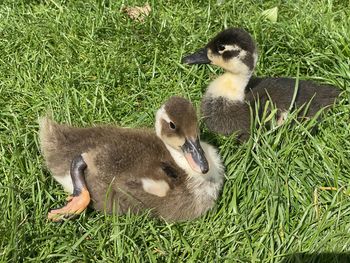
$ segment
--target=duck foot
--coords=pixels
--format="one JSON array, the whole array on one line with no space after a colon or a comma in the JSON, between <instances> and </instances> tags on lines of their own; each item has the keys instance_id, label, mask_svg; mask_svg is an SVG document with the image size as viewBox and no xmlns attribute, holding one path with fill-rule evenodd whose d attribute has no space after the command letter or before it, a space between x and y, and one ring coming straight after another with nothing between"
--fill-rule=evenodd
<instances>
[{"instance_id":1,"label":"duck foot","mask_svg":"<svg viewBox=\"0 0 350 263\"><path fill-rule=\"evenodd\" d=\"M71 218L82 213L86 209L90 202L90 195L86 185L84 175L84 171L87 166L83 159L84 158L80 155L73 159L71 165L70 172L72 180L73 186L73 195L67 197L67 204L63 207L58 209L52 210L48 213L48 219L55 222L60 221L67 218Z\"/></svg>"},{"instance_id":2,"label":"duck foot","mask_svg":"<svg viewBox=\"0 0 350 263\"><path fill-rule=\"evenodd\" d=\"M67 204L63 207L58 209L52 210L48 213L48 219L52 221L56 222L60 221L64 219L72 218L78 215L84 211L87 207L90 202L90 195L87 189L82 189L80 195L76 196L70 196Z\"/></svg>"}]
</instances>

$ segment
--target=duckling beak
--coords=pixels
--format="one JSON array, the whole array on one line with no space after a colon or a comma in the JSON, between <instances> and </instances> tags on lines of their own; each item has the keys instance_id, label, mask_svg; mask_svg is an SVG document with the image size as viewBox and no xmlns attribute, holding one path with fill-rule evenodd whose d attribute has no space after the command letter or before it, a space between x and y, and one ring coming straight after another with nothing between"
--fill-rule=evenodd
<instances>
[{"instance_id":1,"label":"duckling beak","mask_svg":"<svg viewBox=\"0 0 350 263\"><path fill-rule=\"evenodd\" d=\"M207 64L211 63L211 62L208 57L207 54L208 49L207 48L203 48L190 55L183 57L182 62L182 63L191 65L196 64Z\"/></svg>"},{"instance_id":2,"label":"duckling beak","mask_svg":"<svg viewBox=\"0 0 350 263\"><path fill-rule=\"evenodd\" d=\"M193 170L199 173L206 174L209 170L209 165L204 152L200 144L198 137L195 140L186 138L184 145L181 148L187 161Z\"/></svg>"}]
</instances>

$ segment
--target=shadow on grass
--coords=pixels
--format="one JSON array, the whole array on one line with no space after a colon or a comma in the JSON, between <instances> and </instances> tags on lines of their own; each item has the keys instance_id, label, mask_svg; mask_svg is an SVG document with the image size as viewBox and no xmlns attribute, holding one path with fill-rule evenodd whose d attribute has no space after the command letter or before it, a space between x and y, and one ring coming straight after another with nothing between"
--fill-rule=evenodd
<instances>
[{"instance_id":1,"label":"shadow on grass","mask_svg":"<svg viewBox=\"0 0 350 263\"><path fill-rule=\"evenodd\" d=\"M311 253L313 254L305 253L296 253L288 256L281 262L284 263L338 263L346 263L350 262L350 252L348 253L334 253L331 252L327 253Z\"/></svg>"}]
</instances>

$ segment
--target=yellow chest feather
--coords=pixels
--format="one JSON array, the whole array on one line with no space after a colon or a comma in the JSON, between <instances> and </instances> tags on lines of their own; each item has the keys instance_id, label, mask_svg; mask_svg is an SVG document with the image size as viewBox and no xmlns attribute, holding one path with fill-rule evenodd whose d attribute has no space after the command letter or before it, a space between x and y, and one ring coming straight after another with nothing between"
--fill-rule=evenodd
<instances>
[{"instance_id":1,"label":"yellow chest feather","mask_svg":"<svg viewBox=\"0 0 350 263\"><path fill-rule=\"evenodd\" d=\"M210 84L207 90L207 95L211 96L212 97L224 97L231 100L236 101L244 101L245 93L245 88L247 84L247 79L230 73L226 73L216 79L212 82Z\"/></svg>"}]
</instances>

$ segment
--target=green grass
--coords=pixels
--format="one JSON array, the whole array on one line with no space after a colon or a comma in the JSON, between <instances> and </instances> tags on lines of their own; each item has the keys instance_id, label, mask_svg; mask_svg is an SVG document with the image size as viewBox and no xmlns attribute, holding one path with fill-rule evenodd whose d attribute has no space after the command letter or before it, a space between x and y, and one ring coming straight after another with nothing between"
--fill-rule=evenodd
<instances>
[{"instance_id":1,"label":"green grass","mask_svg":"<svg viewBox=\"0 0 350 263\"><path fill-rule=\"evenodd\" d=\"M306 253L305 259L314 260L317 253L342 261L338 253L350 251L350 112L349 108L350 88L350 5L348 1L325 0L319 1L185 1L151 1L152 13L143 24L130 20L121 11L123 5L143 5L141 1L5 1L0 6L0 246L0 261L45 261L189 262L297 262L295 253ZM111 216L89 211L74 220L61 223L51 223L46 220L48 210L63 204L65 193L44 168L38 142L38 117L50 110L57 121L83 126L92 124L111 123L130 127L153 126L155 110L171 95L181 95L192 100L198 106L203 92L209 81L222 72L211 66L189 67L180 64L182 55L196 50L225 26L242 26L253 34L259 46L260 53L257 75L296 77L299 68L299 77L334 84L344 91L338 105L326 114L315 133L313 122L294 125L287 124L280 128L271 130L256 129L251 140L240 146L233 137L223 137L210 134L202 124L203 138L217 145L226 165L226 182L216 207L206 215L192 222L171 224L142 215ZM279 8L278 20L275 24L261 17L262 11L276 6ZM318 191L318 200L315 205L314 192L320 187L337 187L336 191Z\"/></svg>"}]
</instances>

